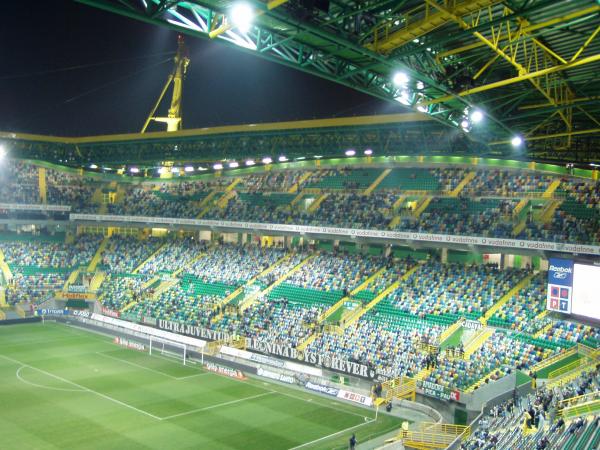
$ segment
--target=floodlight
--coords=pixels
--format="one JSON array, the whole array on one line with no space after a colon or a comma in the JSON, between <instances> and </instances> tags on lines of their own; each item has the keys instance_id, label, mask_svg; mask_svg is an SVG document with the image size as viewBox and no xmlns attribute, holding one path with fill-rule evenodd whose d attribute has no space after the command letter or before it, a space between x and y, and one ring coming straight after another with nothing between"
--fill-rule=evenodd
<instances>
[{"instance_id":1,"label":"floodlight","mask_svg":"<svg viewBox=\"0 0 600 450\"><path fill-rule=\"evenodd\" d=\"M424 83L422 81L418 81L416 84L417 89L420 90L424 89Z\"/></svg>"},{"instance_id":2,"label":"floodlight","mask_svg":"<svg viewBox=\"0 0 600 450\"><path fill-rule=\"evenodd\" d=\"M461 127L466 130L467 129L469 128L469 121L465 119L461 121Z\"/></svg>"},{"instance_id":3,"label":"floodlight","mask_svg":"<svg viewBox=\"0 0 600 450\"><path fill-rule=\"evenodd\" d=\"M229 168L235 168L239 167L239 163L235 161L233 161L228 164Z\"/></svg>"},{"instance_id":4,"label":"floodlight","mask_svg":"<svg viewBox=\"0 0 600 450\"><path fill-rule=\"evenodd\" d=\"M207 168L202 166L198 166L197 169L199 171L205 171L209 169Z\"/></svg>"},{"instance_id":5,"label":"floodlight","mask_svg":"<svg viewBox=\"0 0 600 450\"><path fill-rule=\"evenodd\" d=\"M484 116L482 111L478 110L474 110L471 114L470 117L472 122L476 124L482 121Z\"/></svg>"},{"instance_id":6,"label":"floodlight","mask_svg":"<svg viewBox=\"0 0 600 450\"><path fill-rule=\"evenodd\" d=\"M370 156L373 154L373 150L371 149L366 149L364 152L365 155Z\"/></svg>"},{"instance_id":7,"label":"floodlight","mask_svg":"<svg viewBox=\"0 0 600 450\"><path fill-rule=\"evenodd\" d=\"M139 173L139 168L135 167L131 167L130 170L131 173L135 174Z\"/></svg>"},{"instance_id":8,"label":"floodlight","mask_svg":"<svg viewBox=\"0 0 600 450\"><path fill-rule=\"evenodd\" d=\"M279 155L278 161L280 162L284 162L288 161L288 158L286 156L282 155L280 157Z\"/></svg>"},{"instance_id":9,"label":"floodlight","mask_svg":"<svg viewBox=\"0 0 600 450\"><path fill-rule=\"evenodd\" d=\"M96 169L99 167L95 164L92 164L88 167L91 169ZM1 150L0 153L2 153Z\"/></svg>"},{"instance_id":10,"label":"floodlight","mask_svg":"<svg viewBox=\"0 0 600 450\"><path fill-rule=\"evenodd\" d=\"M222 170L223 168L223 164L219 163L217 163L213 165L213 169L216 170Z\"/></svg>"},{"instance_id":11,"label":"floodlight","mask_svg":"<svg viewBox=\"0 0 600 450\"><path fill-rule=\"evenodd\" d=\"M186 166L184 169L184 171L189 173L190 172L194 172L194 167L192 166Z\"/></svg>"},{"instance_id":12,"label":"floodlight","mask_svg":"<svg viewBox=\"0 0 600 450\"><path fill-rule=\"evenodd\" d=\"M523 139L519 136L514 136L511 140L511 144L515 147L516 147L520 146L523 142Z\"/></svg>"},{"instance_id":13,"label":"floodlight","mask_svg":"<svg viewBox=\"0 0 600 450\"><path fill-rule=\"evenodd\" d=\"M346 150L345 153L346 156L355 156L356 152L354 149L348 149L350 150Z\"/></svg>"},{"instance_id":14,"label":"floodlight","mask_svg":"<svg viewBox=\"0 0 600 450\"><path fill-rule=\"evenodd\" d=\"M255 161L253 160L248 160L245 162L246 166L251 166L255 165Z\"/></svg>"},{"instance_id":15,"label":"floodlight","mask_svg":"<svg viewBox=\"0 0 600 450\"><path fill-rule=\"evenodd\" d=\"M393 79L393 83L398 86L406 85L409 81L409 77L406 73L402 72L398 72L394 74Z\"/></svg>"},{"instance_id":16,"label":"floodlight","mask_svg":"<svg viewBox=\"0 0 600 450\"><path fill-rule=\"evenodd\" d=\"M167 169L165 167L161 167L158 169L158 173L161 174L163 174L167 172Z\"/></svg>"},{"instance_id":17,"label":"floodlight","mask_svg":"<svg viewBox=\"0 0 600 450\"><path fill-rule=\"evenodd\" d=\"M233 24L238 30L245 33L249 31L252 24L254 18L254 14L253 10L249 4L241 2L234 5L230 13L230 17Z\"/></svg>"},{"instance_id":18,"label":"floodlight","mask_svg":"<svg viewBox=\"0 0 600 450\"><path fill-rule=\"evenodd\" d=\"M267 164L271 164L273 162L272 158L268 157L266 157L262 159L262 163Z\"/></svg>"}]
</instances>

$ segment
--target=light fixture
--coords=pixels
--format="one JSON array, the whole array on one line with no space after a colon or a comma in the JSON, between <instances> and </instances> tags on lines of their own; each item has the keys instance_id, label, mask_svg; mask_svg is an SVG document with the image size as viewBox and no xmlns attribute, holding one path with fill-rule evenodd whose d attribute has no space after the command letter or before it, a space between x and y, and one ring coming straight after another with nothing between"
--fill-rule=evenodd
<instances>
[{"instance_id":1,"label":"light fixture","mask_svg":"<svg viewBox=\"0 0 600 450\"><path fill-rule=\"evenodd\" d=\"M364 152L365 155L370 156L373 154L373 150L371 149L366 149Z\"/></svg>"},{"instance_id":2,"label":"light fixture","mask_svg":"<svg viewBox=\"0 0 600 450\"><path fill-rule=\"evenodd\" d=\"M135 174L139 173L139 168L135 167L131 167L130 170L131 173Z\"/></svg>"},{"instance_id":3,"label":"light fixture","mask_svg":"<svg viewBox=\"0 0 600 450\"><path fill-rule=\"evenodd\" d=\"M428 110L427 106L423 105L418 105L417 108L417 110L421 112L426 113Z\"/></svg>"},{"instance_id":4,"label":"light fixture","mask_svg":"<svg viewBox=\"0 0 600 450\"><path fill-rule=\"evenodd\" d=\"M320 155L314 155L314 158L316 159L320 159L324 156Z\"/></svg>"},{"instance_id":5,"label":"light fixture","mask_svg":"<svg viewBox=\"0 0 600 450\"><path fill-rule=\"evenodd\" d=\"M262 159L262 163L265 164L271 164L273 162L272 158L268 157L266 157Z\"/></svg>"},{"instance_id":6,"label":"light fixture","mask_svg":"<svg viewBox=\"0 0 600 450\"><path fill-rule=\"evenodd\" d=\"M475 109L470 115L471 121L476 124L482 121L484 116L482 111Z\"/></svg>"},{"instance_id":7,"label":"light fixture","mask_svg":"<svg viewBox=\"0 0 600 450\"><path fill-rule=\"evenodd\" d=\"M345 155L348 156L355 156L356 152L354 149L349 149L345 151Z\"/></svg>"},{"instance_id":8,"label":"light fixture","mask_svg":"<svg viewBox=\"0 0 600 450\"><path fill-rule=\"evenodd\" d=\"M235 161L233 161L228 164L229 168L235 168L239 167L239 163Z\"/></svg>"},{"instance_id":9,"label":"light fixture","mask_svg":"<svg viewBox=\"0 0 600 450\"><path fill-rule=\"evenodd\" d=\"M92 164L88 167L91 169L96 169L99 167L95 164ZM0 155L2 152L3 151L0 151Z\"/></svg>"},{"instance_id":10,"label":"light fixture","mask_svg":"<svg viewBox=\"0 0 600 450\"><path fill-rule=\"evenodd\" d=\"M213 165L213 169L216 170L222 170L223 168L223 164L219 163L217 163Z\"/></svg>"},{"instance_id":11,"label":"light fixture","mask_svg":"<svg viewBox=\"0 0 600 450\"><path fill-rule=\"evenodd\" d=\"M198 166L197 169L199 171L205 171L209 169L207 168L202 166Z\"/></svg>"},{"instance_id":12,"label":"light fixture","mask_svg":"<svg viewBox=\"0 0 600 450\"><path fill-rule=\"evenodd\" d=\"M396 100L401 103L408 106L409 104L410 106L410 94L408 90L402 90L400 96L395 98L397 99Z\"/></svg>"},{"instance_id":13,"label":"light fixture","mask_svg":"<svg viewBox=\"0 0 600 450\"><path fill-rule=\"evenodd\" d=\"M298 157L296 157L295 160L297 161L301 161L306 159L306 157L302 156Z\"/></svg>"},{"instance_id":14,"label":"light fixture","mask_svg":"<svg viewBox=\"0 0 600 450\"><path fill-rule=\"evenodd\" d=\"M284 162L288 161L288 158L286 156L282 155L280 157L279 155L278 161L280 162Z\"/></svg>"},{"instance_id":15,"label":"light fixture","mask_svg":"<svg viewBox=\"0 0 600 450\"><path fill-rule=\"evenodd\" d=\"M158 172L159 174L163 174L167 172L167 169L164 167L160 167L159 169L158 167Z\"/></svg>"},{"instance_id":16,"label":"light fixture","mask_svg":"<svg viewBox=\"0 0 600 450\"><path fill-rule=\"evenodd\" d=\"M177 167L172 167L171 169L171 173L174 174L180 173L179 172L180 169Z\"/></svg>"},{"instance_id":17,"label":"light fixture","mask_svg":"<svg viewBox=\"0 0 600 450\"><path fill-rule=\"evenodd\" d=\"M251 166L255 165L255 161L251 159L245 162L246 166Z\"/></svg>"},{"instance_id":18,"label":"light fixture","mask_svg":"<svg viewBox=\"0 0 600 450\"><path fill-rule=\"evenodd\" d=\"M192 166L186 166L184 169L184 171L189 173L190 172L194 172L194 167Z\"/></svg>"},{"instance_id":19,"label":"light fixture","mask_svg":"<svg viewBox=\"0 0 600 450\"><path fill-rule=\"evenodd\" d=\"M250 5L246 3L241 2L234 5L232 9L230 14L231 20L234 26L240 31L245 33L249 31L252 24L254 18L254 14L253 10Z\"/></svg>"},{"instance_id":20,"label":"light fixture","mask_svg":"<svg viewBox=\"0 0 600 450\"><path fill-rule=\"evenodd\" d=\"M398 72L394 74L393 79L393 83L398 86L406 85L409 81L409 77L406 73L402 72Z\"/></svg>"},{"instance_id":21,"label":"light fixture","mask_svg":"<svg viewBox=\"0 0 600 450\"><path fill-rule=\"evenodd\" d=\"M463 129L468 129L469 127L469 121L465 119L463 120L462 120L461 124L460 124Z\"/></svg>"},{"instance_id":22,"label":"light fixture","mask_svg":"<svg viewBox=\"0 0 600 450\"><path fill-rule=\"evenodd\" d=\"M424 89L424 83L422 81L418 81L416 84L417 89L420 90Z\"/></svg>"},{"instance_id":23,"label":"light fixture","mask_svg":"<svg viewBox=\"0 0 600 450\"><path fill-rule=\"evenodd\" d=\"M515 147L522 145L523 141L523 139L519 136L514 136L511 140L511 144Z\"/></svg>"}]
</instances>

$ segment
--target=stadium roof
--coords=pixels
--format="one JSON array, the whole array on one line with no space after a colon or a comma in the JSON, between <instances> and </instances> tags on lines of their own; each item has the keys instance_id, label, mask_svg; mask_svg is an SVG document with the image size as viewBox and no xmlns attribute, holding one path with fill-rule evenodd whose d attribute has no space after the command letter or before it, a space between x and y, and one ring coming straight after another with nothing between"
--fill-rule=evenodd
<instances>
[{"instance_id":1,"label":"stadium roof","mask_svg":"<svg viewBox=\"0 0 600 450\"><path fill-rule=\"evenodd\" d=\"M518 0L501 2L496 0L369 0L360 2L347 0L274 0L267 2L247 0L257 15L248 32L235 28L227 17L234 2L217 0L186 1L166 0L78 0L83 3L147 22L166 26L191 35L214 39L254 54L345 85L380 98L400 103L429 115L432 119L456 129L467 128L474 139L496 146L507 146L514 135L519 134L526 138L530 150L535 156L567 159L594 158L600 134L600 38L599 3L595 0ZM486 121L479 125L464 122L475 108L484 111Z\"/></svg>"}]
</instances>

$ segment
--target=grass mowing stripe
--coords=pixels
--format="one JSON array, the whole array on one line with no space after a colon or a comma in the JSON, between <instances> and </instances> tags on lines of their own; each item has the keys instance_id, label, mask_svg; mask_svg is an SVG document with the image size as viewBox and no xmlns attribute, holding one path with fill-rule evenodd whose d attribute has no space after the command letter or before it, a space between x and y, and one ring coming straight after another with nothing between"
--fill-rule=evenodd
<instances>
[{"instance_id":1,"label":"grass mowing stripe","mask_svg":"<svg viewBox=\"0 0 600 450\"><path fill-rule=\"evenodd\" d=\"M259 394L252 396L221 403L197 409L176 414L162 418L162 420L167 420L192 414L199 412L205 411L222 407L262 397L272 394L276 392L267 392Z\"/></svg>"},{"instance_id":2,"label":"grass mowing stripe","mask_svg":"<svg viewBox=\"0 0 600 450\"><path fill-rule=\"evenodd\" d=\"M161 375L165 376L171 379L177 379L177 377L175 377L169 374L147 367L141 365L130 361L109 355L104 352L97 352L95 353L99 355L117 361L139 368L155 373Z\"/></svg>"},{"instance_id":3,"label":"grass mowing stripe","mask_svg":"<svg viewBox=\"0 0 600 450\"><path fill-rule=\"evenodd\" d=\"M290 450L294 450L302 448L322 441L338 435L371 423L376 421L376 419L372 419L365 422L345 429L314 440L289 449Z\"/></svg>"},{"instance_id":4,"label":"grass mowing stripe","mask_svg":"<svg viewBox=\"0 0 600 450\"><path fill-rule=\"evenodd\" d=\"M0 358L10 361L16 364L20 364L22 366L30 368L46 375L77 387L87 392L92 393L98 396L136 411L140 413L153 418L157 420L162 420L161 418L152 414L148 412L137 408L133 406L96 391L61 377L51 373L22 362L13 358L0 354Z\"/></svg>"},{"instance_id":5,"label":"grass mowing stripe","mask_svg":"<svg viewBox=\"0 0 600 450\"><path fill-rule=\"evenodd\" d=\"M27 380L21 376L21 370L29 366L22 366L17 369L16 373L16 377L22 382L29 385L39 388L50 390L69 392L88 392L84 389L79 388L73 389L65 388L61 388L46 386L32 382Z\"/></svg>"}]
</instances>

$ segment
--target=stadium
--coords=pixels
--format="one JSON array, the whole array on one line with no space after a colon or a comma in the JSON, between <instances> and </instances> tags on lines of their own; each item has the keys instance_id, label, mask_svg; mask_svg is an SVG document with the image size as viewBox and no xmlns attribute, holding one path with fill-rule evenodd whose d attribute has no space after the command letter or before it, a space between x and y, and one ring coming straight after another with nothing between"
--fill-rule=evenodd
<instances>
[{"instance_id":1,"label":"stadium","mask_svg":"<svg viewBox=\"0 0 600 450\"><path fill-rule=\"evenodd\" d=\"M493 0L66 0L41 7L38 15L15 5L15 31L28 21L55 31L35 35L41 60L17 61L29 43L27 35L2 39L15 51L2 56L17 70L0 74L0 223L0 449L316 449L587 450L600 446L600 0ZM163 47L146 56L131 51L153 43ZM97 49L75 50L96 42Z\"/></svg>"}]
</instances>

